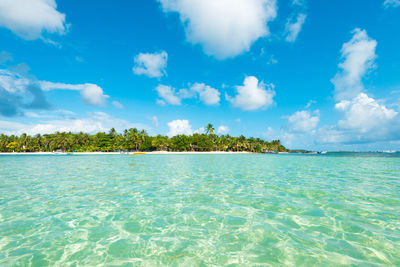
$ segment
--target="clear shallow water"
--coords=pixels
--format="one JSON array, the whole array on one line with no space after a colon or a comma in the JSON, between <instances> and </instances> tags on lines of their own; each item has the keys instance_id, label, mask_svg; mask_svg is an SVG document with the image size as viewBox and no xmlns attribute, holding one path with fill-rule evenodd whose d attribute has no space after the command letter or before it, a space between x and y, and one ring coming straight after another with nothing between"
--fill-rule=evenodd
<instances>
[{"instance_id":1,"label":"clear shallow water","mask_svg":"<svg viewBox=\"0 0 400 267\"><path fill-rule=\"evenodd\" d=\"M0 156L0 266L98 266L156 266L165 265L176 266L239 265L243 266L316 265L336 266L349 264L363 266L400 265L400 157L336 155L332 156L288 155L155 155L136 156L128 155L70 156Z\"/></svg>"}]
</instances>

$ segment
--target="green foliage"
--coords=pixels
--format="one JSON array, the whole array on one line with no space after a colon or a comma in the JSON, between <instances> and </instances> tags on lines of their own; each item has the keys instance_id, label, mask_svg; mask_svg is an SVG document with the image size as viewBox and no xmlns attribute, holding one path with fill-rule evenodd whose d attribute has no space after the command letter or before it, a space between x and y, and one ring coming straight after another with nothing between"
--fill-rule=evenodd
<instances>
[{"instance_id":1,"label":"green foliage","mask_svg":"<svg viewBox=\"0 0 400 267\"><path fill-rule=\"evenodd\" d=\"M285 147L281 145L280 140L274 140L270 142L257 138L247 138L242 135L239 137L232 137L228 135L215 135L213 125L209 123L206 127L206 134L180 135L169 138L168 136L159 135L155 136L149 136L144 129L140 131L135 128L127 129L121 134L116 132L114 128L107 133L101 132L92 135L84 133L58 132L50 134L30 136L26 134L19 136L13 135L9 136L2 134L0 136L0 152L49 152L59 150L71 152L119 151L134 151L138 150L145 151L241 151L255 152L272 151L280 152L287 151Z\"/></svg>"}]
</instances>

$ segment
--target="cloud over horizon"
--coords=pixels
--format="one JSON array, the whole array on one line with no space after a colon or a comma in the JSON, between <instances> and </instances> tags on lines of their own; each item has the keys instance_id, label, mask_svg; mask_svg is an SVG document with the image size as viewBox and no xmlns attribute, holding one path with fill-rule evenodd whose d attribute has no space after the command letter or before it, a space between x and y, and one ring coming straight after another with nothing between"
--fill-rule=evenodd
<instances>
[{"instance_id":1,"label":"cloud over horizon","mask_svg":"<svg viewBox=\"0 0 400 267\"><path fill-rule=\"evenodd\" d=\"M324 127L319 130L319 141L325 143L372 143L382 141L388 141L399 140L400 120L398 112L385 106L382 100L378 100L371 97L367 94L361 79L372 69L375 68L375 60L377 56L375 53L377 41L369 37L366 31L357 28L351 32L353 35L350 41L343 44L341 51L341 59L343 60L339 65L340 70L332 80L335 87L335 98L338 101L335 106L335 110L341 112L344 117L334 125Z\"/></svg>"},{"instance_id":2,"label":"cloud over horizon","mask_svg":"<svg viewBox=\"0 0 400 267\"><path fill-rule=\"evenodd\" d=\"M75 133L82 132L88 133L105 132L109 131L111 128L115 128L118 132L122 132L124 129L135 128L148 130L151 128L146 125L138 123L134 123L121 119L113 117L103 112L87 113L87 117L81 118L69 118L45 119L38 123L19 123L0 120L0 132L8 134L19 134L26 133L30 135L60 132L71 132Z\"/></svg>"},{"instance_id":3,"label":"cloud over horizon","mask_svg":"<svg viewBox=\"0 0 400 267\"><path fill-rule=\"evenodd\" d=\"M169 130L167 134L170 138L171 137L178 135L192 135L193 133L192 127L189 122L188 120L174 120L166 124L169 126Z\"/></svg>"}]
</instances>

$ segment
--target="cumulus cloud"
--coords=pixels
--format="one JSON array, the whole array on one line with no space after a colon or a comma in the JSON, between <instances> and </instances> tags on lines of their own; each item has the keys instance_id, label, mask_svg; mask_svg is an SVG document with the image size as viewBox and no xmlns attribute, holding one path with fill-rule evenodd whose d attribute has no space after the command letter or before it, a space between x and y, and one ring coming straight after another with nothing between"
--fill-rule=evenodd
<instances>
[{"instance_id":1,"label":"cumulus cloud","mask_svg":"<svg viewBox=\"0 0 400 267\"><path fill-rule=\"evenodd\" d=\"M198 97L200 101L207 105L218 105L220 100L220 92L216 89L202 83L195 83L188 89L181 89L178 91L170 86L163 85L159 85L155 88L158 94L161 99L157 99L157 103L161 105L169 104L174 105L181 105L182 99L187 99L194 98Z\"/></svg>"},{"instance_id":2,"label":"cumulus cloud","mask_svg":"<svg viewBox=\"0 0 400 267\"><path fill-rule=\"evenodd\" d=\"M298 111L296 112L292 115L288 117L289 129L291 132L300 133L305 133L312 132L317 126L320 120L318 111L314 113L314 117L309 111L304 110L302 111Z\"/></svg>"},{"instance_id":3,"label":"cumulus cloud","mask_svg":"<svg viewBox=\"0 0 400 267\"><path fill-rule=\"evenodd\" d=\"M46 99L45 92L51 90L63 89L64 90L74 90L79 91L84 101L90 105L99 106L103 105L109 96L105 95L102 89L97 85L88 83L84 84L72 84L56 83L45 81L39 81L32 77L28 77L28 75L5 69L0 69L0 115L11 117L9 116L23 115L25 109L49 109L51 106Z\"/></svg>"},{"instance_id":4,"label":"cumulus cloud","mask_svg":"<svg viewBox=\"0 0 400 267\"><path fill-rule=\"evenodd\" d=\"M362 82L362 78L368 71L374 67L374 61L376 57L375 50L377 42L369 37L365 30L355 29L351 40L343 45L342 50L342 55L343 61L338 65L341 70L332 81L335 87L336 98L339 102L335 105L335 109L343 114L343 118L335 125L321 128L318 132L318 138L320 142L325 143L357 144L358 143L375 143L381 141L392 141L400 139L400 119L397 111L386 107L382 101L373 98L367 95Z\"/></svg>"},{"instance_id":5,"label":"cumulus cloud","mask_svg":"<svg viewBox=\"0 0 400 267\"><path fill-rule=\"evenodd\" d=\"M152 78L157 77L161 77L166 75L166 71L168 56L167 52L163 51L159 53L141 53L137 55L134 59L134 63L133 72L138 75L145 75Z\"/></svg>"},{"instance_id":6,"label":"cumulus cloud","mask_svg":"<svg viewBox=\"0 0 400 267\"><path fill-rule=\"evenodd\" d=\"M0 27L6 27L17 35L25 39L30 40L37 39L42 37L43 32L62 34L66 33L65 14L58 12L55 0L2 0L0 3Z\"/></svg>"},{"instance_id":7,"label":"cumulus cloud","mask_svg":"<svg viewBox=\"0 0 400 267\"><path fill-rule=\"evenodd\" d=\"M164 12L175 12L179 13L180 19L185 29L187 40L194 44L200 44L206 54L214 56L219 59L225 59L230 57L234 57L249 50L252 44L258 39L269 35L269 29L267 24L276 18L277 13L276 0L221 0L217 1L213 0L159 0L163 8Z\"/></svg>"},{"instance_id":8,"label":"cumulus cloud","mask_svg":"<svg viewBox=\"0 0 400 267\"><path fill-rule=\"evenodd\" d=\"M198 93L200 101L204 102L207 105L215 105L219 104L220 98L220 92L217 90L203 83L196 83L189 89L192 91Z\"/></svg>"},{"instance_id":9,"label":"cumulus cloud","mask_svg":"<svg viewBox=\"0 0 400 267\"><path fill-rule=\"evenodd\" d=\"M384 6L387 8L392 7L399 7L400 5L400 0L385 0L384 2Z\"/></svg>"},{"instance_id":10,"label":"cumulus cloud","mask_svg":"<svg viewBox=\"0 0 400 267\"><path fill-rule=\"evenodd\" d=\"M40 81L41 88L45 91L54 90L75 90L80 92L82 98L87 104L95 106L100 106L104 105L106 100L109 96L104 94L103 89L97 85L89 83L81 84L75 84L55 83L47 81Z\"/></svg>"},{"instance_id":11,"label":"cumulus cloud","mask_svg":"<svg viewBox=\"0 0 400 267\"><path fill-rule=\"evenodd\" d=\"M137 123L133 123L122 119L116 118L102 112L88 113L88 117L84 118L73 118L49 120L38 123L25 124L6 121L0 121L0 132L8 134L18 134L26 133L30 135L60 132L72 132L76 133L78 132L93 133L101 131L106 132L113 128L120 132L128 128L149 129L149 127L145 125Z\"/></svg>"},{"instance_id":12,"label":"cumulus cloud","mask_svg":"<svg viewBox=\"0 0 400 267\"><path fill-rule=\"evenodd\" d=\"M340 102L335 105L335 109L344 112L344 119L339 121L338 125L340 129L352 130L356 130L362 133L366 133L374 129L379 130L386 126L390 126L392 120L396 117L398 113L392 109L387 108L374 99L369 97L364 93L360 93L358 96L350 101L344 100Z\"/></svg>"},{"instance_id":13,"label":"cumulus cloud","mask_svg":"<svg viewBox=\"0 0 400 267\"><path fill-rule=\"evenodd\" d=\"M163 85L159 85L156 87L156 91L158 92L159 97L163 98L161 100L159 99L157 103L162 105L166 103L173 105L181 105L181 98L176 95L175 90L175 89L170 86Z\"/></svg>"},{"instance_id":14,"label":"cumulus cloud","mask_svg":"<svg viewBox=\"0 0 400 267\"><path fill-rule=\"evenodd\" d=\"M192 126L190 125L188 120L174 120L168 123L169 130L167 135L170 137L178 135L190 135L193 133L192 128Z\"/></svg>"},{"instance_id":15,"label":"cumulus cloud","mask_svg":"<svg viewBox=\"0 0 400 267\"><path fill-rule=\"evenodd\" d=\"M298 131L294 131L290 127L282 127L279 129L275 129L271 127L268 127L266 132L263 135L265 139L270 141L273 140L280 140L283 145L289 148L294 149L303 149L312 150L316 148L317 146L320 147L320 145L317 145L315 141L316 139L316 130L312 130L309 132Z\"/></svg>"},{"instance_id":16,"label":"cumulus cloud","mask_svg":"<svg viewBox=\"0 0 400 267\"><path fill-rule=\"evenodd\" d=\"M259 82L257 78L253 76L249 76L245 78L243 86L236 86L237 94L234 98L226 95L226 99L235 107L241 108L243 110L250 111L267 108L274 104L273 97L275 96L274 85L272 84L264 84L263 82ZM268 90L265 88L268 87Z\"/></svg>"},{"instance_id":17,"label":"cumulus cloud","mask_svg":"<svg viewBox=\"0 0 400 267\"><path fill-rule=\"evenodd\" d=\"M302 13L303 14L298 14L298 15L295 21L291 20L288 21L285 26L284 35L286 36L285 39L288 42L295 42L305 22L307 15Z\"/></svg>"},{"instance_id":18,"label":"cumulus cloud","mask_svg":"<svg viewBox=\"0 0 400 267\"><path fill-rule=\"evenodd\" d=\"M4 116L10 117L18 115L23 115L25 109L49 109L50 105L47 100L39 84L35 81L24 77L18 73L14 72L8 70L0 69L0 114Z\"/></svg>"},{"instance_id":19,"label":"cumulus cloud","mask_svg":"<svg viewBox=\"0 0 400 267\"><path fill-rule=\"evenodd\" d=\"M357 28L353 32L353 38L342 46L341 53L342 62L339 63L340 70L332 80L335 87L335 96L336 100L350 99L356 97L363 89L362 78L367 72L375 66L374 61L376 57L375 50L376 50L377 42L368 36L366 31Z\"/></svg>"},{"instance_id":20,"label":"cumulus cloud","mask_svg":"<svg viewBox=\"0 0 400 267\"><path fill-rule=\"evenodd\" d=\"M225 135L225 134L229 133L230 130L229 127L222 125L220 126L219 126L217 130L217 134Z\"/></svg>"}]
</instances>

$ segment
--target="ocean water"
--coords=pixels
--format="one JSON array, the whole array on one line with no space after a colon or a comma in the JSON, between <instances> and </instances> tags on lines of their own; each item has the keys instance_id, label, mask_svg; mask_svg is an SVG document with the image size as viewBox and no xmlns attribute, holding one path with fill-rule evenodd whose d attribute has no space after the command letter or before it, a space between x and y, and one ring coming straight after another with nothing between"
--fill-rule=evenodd
<instances>
[{"instance_id":1,"label":"ocean water","mask_svg":"<svg viewBox=\"0 0 400 267\"><path fill-rule=\"evenodd\" d=\"M364 266L400 266L400 155L385 156L373 154L297 155L252 155L162 155L0 156L0 266L270 266L339 266L343 265Z\"/></svg>"}]
</instances>

